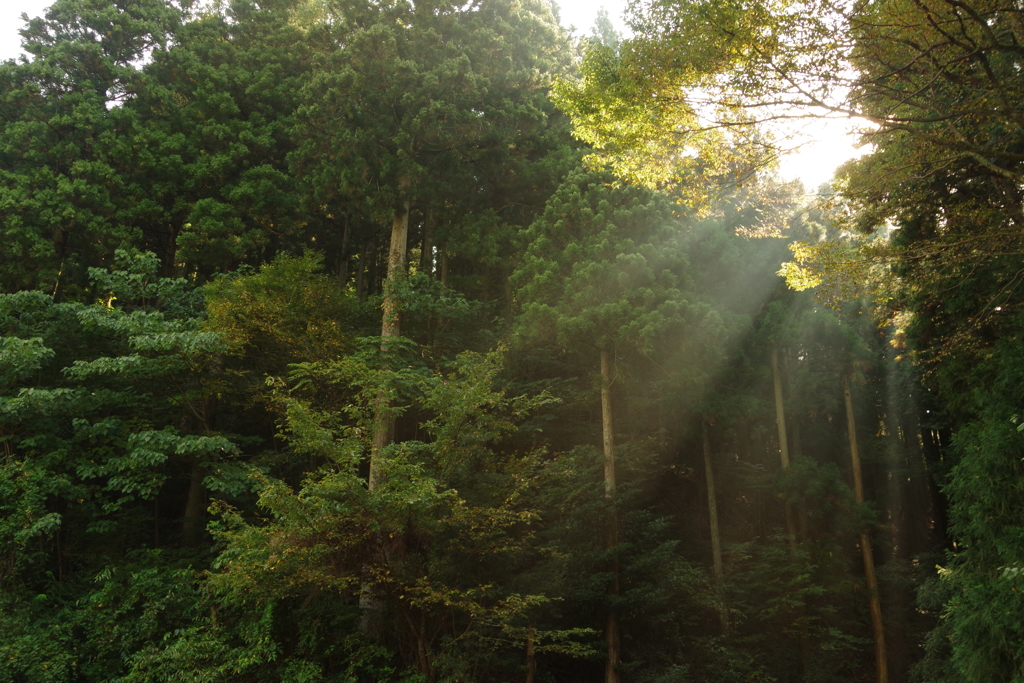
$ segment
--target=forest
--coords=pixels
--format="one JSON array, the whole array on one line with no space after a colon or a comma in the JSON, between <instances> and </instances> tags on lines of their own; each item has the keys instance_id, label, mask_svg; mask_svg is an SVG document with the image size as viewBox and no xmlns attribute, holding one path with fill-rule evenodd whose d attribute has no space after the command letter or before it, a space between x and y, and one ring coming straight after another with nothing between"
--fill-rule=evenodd
<instances>
[{"instance_id":1,"label":"forest","mask_svg":"<svg viewBox=\"0 0 1024 683\"><path fill-rule=\"evenodd\" d=\"M618 35L604 14L584 38L564 31L549 0L59 0L21 30L26 56L0 67L0 683L588 683L1024 683L1024 9L1009 0L638 0L629 7L630 36ZM774 120L855 116L867 151L819 189L780 180L775 167L787 144Z\"/></svg>"}]
</instances>

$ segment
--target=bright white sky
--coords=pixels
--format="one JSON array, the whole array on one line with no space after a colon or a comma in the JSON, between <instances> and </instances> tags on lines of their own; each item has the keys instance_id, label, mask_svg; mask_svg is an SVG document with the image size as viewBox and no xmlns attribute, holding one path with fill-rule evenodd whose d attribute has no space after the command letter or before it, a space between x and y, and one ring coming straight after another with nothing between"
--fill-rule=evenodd
<instances>
[{"instance_id":1,"label":"bright white sky","mask_svg":"<svg viewBox=\"0 0 1024 683\"><path fill-rule=\"evenodd\" d=\"M0 60L5 60L17 57L20 53L20 44L21 38L17 31L23 27L24 23L19 17L23 12L32 17L41 16L53 0L3 0L0 4Z\"/></svg>"},{"instance_id":2,"label":"bright white sky","mask_svg":"<svg viewBox=\"0 0 1024 683\"><path fill-rule=\"evenodd\" d=\"M830 179L834 169L840 164L858 153L852 146L853 138L845 133L848 125L841 122L817 123L807 126L806 135L808 140L799 153L791 155L782 161L781 171L783 178L800 178L809 192ZM20 54L20 37L17 32L24 25L19 16L24 12L30 17L41 16L53 0L1 0L0 5L0 60L15 58ZM557 0L562 24L566 26L575 26L577 35L589 35L598 10L603 6L620 32L626 32L622 14L626 6L626 0Z\"/></svg>"}]
</instances>

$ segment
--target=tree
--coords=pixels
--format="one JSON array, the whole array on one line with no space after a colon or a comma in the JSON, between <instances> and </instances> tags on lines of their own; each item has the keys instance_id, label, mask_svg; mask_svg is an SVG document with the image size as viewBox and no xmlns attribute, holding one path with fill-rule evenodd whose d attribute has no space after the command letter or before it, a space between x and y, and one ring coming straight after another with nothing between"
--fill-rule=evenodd
<instances>
[{"instance_id":1,"label":"tree","mask_svg":"<svg viewBox=\"0 0 1024 683\"><path fill-rule=\"evenodd\" d=\"M929 654L921 669L946 675L949 681L1021 681L1022 654L1016 644L1024 626L1023 604L1019 595L1019 553L1012 540L1019 526L1017 508L1010 503L1021 486L1021 435L1015 425L1021 400L1018 379L1023 366L1015 336L997 340L986 365L991 384L977 389L975 418L959 427L948 450L956 459L944 489L950 500L950 527L957 541L938 576L932 597L945 604L928 606L941 611L943 619L932 635Z\"/></svg>"},{"instance_id":2,"label":"tree","mask_svg":"<svg viewBox=\"0 0 1024 683\"><path fill-rule=\"evenodd\" d=\"M246 260L271 259L289 236L298 237L309 220L286 164L300 83L308 75L313 40L292 20L295 2L231 3L206 13L166 2L56 2L47 19L32 21L24 33L32 61L5 64L4 168L7 175L4 223L12 248L6 257L20 259L14 269L38 274L57 292L57 281L87 287L86 268L108 262L117 245L151 250L160 257L164 277L182 270L203 281ZM11 286L35 286L33 282L12 280Z\"/></svg>"},{"instance_id":3,"label":"tree","mask_svg":"<svg viewBox=\"0 0 1024 683\"><path fill-rule=\"evenodd\" d=\"M294 149L293 127L302 84L308 80L319 31L305 28L296 21L297 3L289 0L270 2L230 2L207 12L195 12L174 34L174 45L155 54L143 68L144 80L122 107L124 116L131 125L125 143L132 155L118 164L119 177L134 200L123 212L124 219L141 231L139 245L160 255L165 276L184 266L184 272L203 280L247 262L270 261L280 251L289 251L288 243L303 244L311 217L305 213L300 190L288 169L287 155Z\"/></svg>"},{"instance_id":4,"label":"tree","mask_svg":"<svg viewBox=\"0 0 1024 683\"><path fill-rule=\"evenodd\" d=\"M402 372L429 418L421 426L430 440L393 444L377 455L382 475L377 487L369 490L359 472L361 455L369 447L377 393L372 349L339 360L299 365L291 380L292 390L278 395L289 447L324 464L295 490L279 479L258 475L259 506L270 518L253 524L229 506L220 507L227 529L218 535L225 546L209 584L220 622L203 615L191 626L133 658L137 680L166 680L160 670L218 677L226 669L260 680L272 680L284 670L302 667L323 676L416 676L428 681L469 674L480 680L518 666L528 642L538 652L586 653L576 640L583 630L530 628L529 615L551 600L547 595L513 590L510 574L527 573L538 556L531 525L539 521L528 491L542 474L538 453L520 453L501 446L527 415L552 399L548 396L509 396L499 384L500 354L463 354L448 373ZM359 598L369 576L379 601L379 641L359 635ZM343 412L328 409L322 382L354 391ZM400 553L376 540L379 535L403 539ZM230 645L254 631L263 635L262 644L250 635L247 649ZM276 662L276 652L286 647L293 653L287 665ZM296 610L274 610L274 604L295 605Z\"/></svg>"},{"instance_id":5,"label":"tree","mask_svg":"<svg viewBox=\"0 0 1024 683\"><path fill-rule=\"evenodd\" d=\"M667 203L661 197L638 187L616 186L609 174L577 171L569 176L547 205L544 215L532 225L523 238L530 245L513 278L522 310L518 325L522 335L543 339L564 349L588 348L599 360L604 483L608 509L606 550L614 550L619 542L616 508L616 464L612 390L616 374L613 368L615 356L628 353L649 354L673 332L680 335L686 326L713 325L714 312L686 296L687 276L685 258L673 241L677 227ZM607 651L606 682L617 681L620 656L618 605L619 573L616 559L608 591L611 598L605 632Z\"/></svg>"},{"instance_id":6,"label":"tree","mask_svg":"<svg viewBox=\"0 0 1024 683\"><path fill-rule=\"evenodd\" d=\"M303 141L293 160L296 170L325 187L320 196L334 200L341 197L358 201L363 211L391 225L382 307L381 348L386 356L401 332L401 290L406 279L409 218L414 201L426 202L439 189L432 179L445 178L445 189L459 187L477 191L488 179L487 164L505 160L505 151L525 142L515 122L539 117L531 94L546 85L559 51L558 33L547 7L494 2L464 7L443 2L412 5L401 1L379 5L344 3L328 6L326 11L337 16L336 50L324 56L326 66L306 86L307 105L302 109ZM382 395L375 432L375 453L392 441L394 428ZM493 27L500 22L512 25L514 40L505 40ZM370 482L377 484L371 455Z\"/></svg>"},{"instance_id":7,"label":"tree","mask_svg":"<svg viewBox=\"0 0 1024 683\"><path fill-rule=\"evenodd\" d=\"M1015 104L1002 100L1019 88L1015 9L1000 3L909 5L893 2L865 8L856 49L850 54L862 81L851 97L858 107L881 123L874 153L843 168L838 187L847 200L837 213L850 233L879 233L851 247L836 240L817 244L804 255L826 284L850 282L847 253L861 265L860 273L874 269L879 312L894 323L894 339L902 357L921 363L929 412L921 421L921 442L947 491L955 549L969 544L973 552L953 554L943 584L951 592L933 591L926 598L933 607L938 594L947 596L947 617L932 635L932 652L921 671L951 670L966 680L1012 679L1019 658L1005 652L981 651L966 643L983 631L985 641L1000 642L1018 629L1015 612L960 611L964 594L957 594L956 566L977 579L979 595L1001 590L996 575L983 582L977 573L982 556L1000 553L1003 530L999 522L978 536L966 520L972 516L974 471L1014 460L1015 447L998 435L990 410L1010 414L987 391L1015 373L1016 360L1000 351L1007 339L1015 338L1019 307L1019 160L1015 158L1021 132ZM1017 486L1005 473L985 479L998 484L986 493L987 500L1000 500ZM977 447L979 433L993 436L988 449ZM961 629L975 635L958 639L953 635Z\"/></svg>"},{"instance_id":8,"label":"tree","mask_svg":"<svg viewBox=\"0 0 1024 683\"><path fill-rule=\"evenodd\" d=\"M694 85L680 80L677 72L638 53L638 38L618 42L601 40L588 42L578 78L560 78L553 92L554 101L571 117L575 134L593 148L587 159L592 166L608 165L619 176L641 186L677 193L680 202L696 207L705 206L725 189L750 178L751 172L770 163L764 154L764 140L747 125L728 129L703 124L701 109L681 96L682 88Z\"/></svg>"},{"instance_id":9,"label":"tree","mask_svg":"<svg viewBox=\"0 0 1024 683\"><path fill-rule=\"evenodd\" d=\"M129 185L119 171L123 161L133 155L124 137L132 122L123 105L134 97L144 82L139 64L150 54L166 51L183 17L183 10L175 4L157 0L122 2L85 2L61 0L52 4L45 17L32 20L22 33L30 60L0 64L0 101L2 105L0 163L4 251L0 267L5 288L43 288L55 294L68 282L74 287L88 285L87 269L108 261L117 246L133 244L139 237L138 227L122 212L131 205Z\"/></svg>"},{"instance_id":10,"label":"tree","mask_svg":"<svg viewBox=\"0 0 1024 683\"><path fill-rule=\"evenodd\" d=\"M927 177L931 169L970 163L1006 193L1019 183L1020 87L1016 8L1008 2L928 3L893 1L849 4L816 0L791 5L769 2L747 3L666 0L634 4L629 18L635 34L616 52L593 48L584 61L581 82L562 84L559 96L581 134L603 151L598 153L626 173L668 178L665 150L702 149L712 131L733 131L780 119L836 116L861 118L872 123L865 140L874 144L905 139L915 150L902 169L907 173ZM762 136L760 142L774 148L772 156L785 148ZM744 168L756 168L759 156L754 154Z\"/></svg>"},{"instance_id":11,"label":"tree","mask_svg":"<svg viewBox=\"0 0 1024 683\"><path fill-rule=\"evenodd\" d=\"M873 550L869 535L862 531L859 535L869 599L876 663L876 680L880 683L887 683L889 679L884 626L882 616ZM863 472L860 459L854 409L849 375L843 375L843 389L855 495L857 502L863 504L865 500L863 481Z\"/></svg>"},{"instance_id":12,"label":"tree","mask_svg":"<svg viewBox=\"0 0 1024 683\"><path fill-rule=\"evenodd\" d=\"M103 608L102 593L111 596L101 621L143 605L152 614L167 612L167 623L175 623L190 601L168 585L175 580L194 581L193 572L161 558L159 548L172 548L194 560L203 544L208 491L227 497L243 496L248 492L235 440L217 431L218 355L227 350L218 333L201 330L201 297L185 280L157 278L159 262L155 255L118 250L118 270L91 270L96 289L105 299L98 304L55 303L50 295L31 291L0 295L0 325L5 366L0 407L0 437L3 441L4 521L0 530L0 556L4 557L2 622L13 637L5 643L3 674L17 678L45 668L54 655L55 673L70 680L81 673L101 680L121 674L120 648L133 648L163 633L144 620L110 631L84 625L93 595ZM136 568L136 576L124 575L91 593L91 579L113 565Z\"/></svg>"}]
</instances>

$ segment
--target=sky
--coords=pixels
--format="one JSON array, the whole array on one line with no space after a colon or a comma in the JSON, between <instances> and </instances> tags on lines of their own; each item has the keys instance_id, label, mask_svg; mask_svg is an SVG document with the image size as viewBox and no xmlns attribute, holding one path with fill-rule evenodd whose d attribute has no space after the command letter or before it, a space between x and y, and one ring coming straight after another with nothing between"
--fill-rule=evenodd
<instances>
[{"instance_id":1,"label":"sky","mask_svg":"<svg viewBox=\"0 0 1024 683\"><path fill-rule=\"evenodd\" d=\"M607 11L612 22L620 33L626 33L626 26L622 15L628 3L624 0L601 0L597 1L577 0L555 0L559 10L560 20L564 27L575 26L577 35L590 35L598 10L603 7Z\"/></svg>"},{"instance_id":2,"label":"sky","mask_svg":"<svg viewBox=\"0 0 1024 683\"><path fill-rule=\"evenodd\" d=\"M854 138L846 133L850 126L849 122L832 122L826 125L819 123L808 126L805 136L806 140L799 152L783 159L780 166L780 175L786 179L800 178L809 192L830 179L834 168L859 152L853 147ZM589 35L598 11L602 6L606 9L610 18L620 32L626 32L623 14L627 0L557 0L561 21L564 26L575 26L577 35ZM23 25L19 15L24 12L30 17L41 16L53 0L1 0L0 5L0 60L15 58L20 54L20 37L17 32Z\"/></svg>"},{"instance_id":3,"label":"sky","mask_svg":"<svg viewBox=\"0 0 1024 683\"><path fill-rule=\"evenodd\" d=\"M17 57L20 53L20 44L21 38L17 31L25 25L19 16L24 12L30 17L41 16L53 0L3 0L0 4L0 60L5 60Z\"/></svg>"}]
</instances>

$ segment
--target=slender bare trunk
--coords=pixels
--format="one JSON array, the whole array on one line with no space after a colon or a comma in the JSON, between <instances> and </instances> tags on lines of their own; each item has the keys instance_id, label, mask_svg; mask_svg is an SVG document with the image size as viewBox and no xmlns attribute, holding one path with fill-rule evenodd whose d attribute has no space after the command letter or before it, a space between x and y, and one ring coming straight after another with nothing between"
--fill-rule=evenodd
<instances>
[{"instance_id":1,"label":"slender bare trunk","mask_svg":"<svg viewBox=\"0 0 1024 683\"><path fill-rule=\"evenodd\" d=\"M381 339L381 350L385 356L390 350L390 341L400 336L401 318L401 303L397 296L396 288L405 273L408 230L409 206L408 201L404 201L396 209L393 217L387 276L384 288ZM390 406L385 392L382 388L377 398L373 428L373 442L371 452L368 486L371 491L375 489L377 482L377 474L375 464L376 455L393 440L394 420L390 413Z\"/></svg>"},{"instance_id":2,"label":"slender bare trunk","mask_svg":"<svg viewBox=\"0 0 1024 683\"><path fill-rule=\"evenodd\" d=\"M161 277L173 277L175 273L176 267L177 239L183 228L183 223L179 221L175 223L169 224L166 233L166 239L162 240L162 248L160 273Z\"/></svg>"},{"instance_id":3,"label":"slender bare trunk","mask_svg":"<svg viewBox=\"0 0 1024 683\"><path fill-rule=\"evenodd\" d=\"M346 213L344 223L342 242L339 255L338 276L338 281L339 291L344 292L347 285L349 265L349 260L348 251L350 239L350 222L351 224L350 215Z\"/></svg>"},{"instance_id":4,"label":"slender bare trunk","mask_svg":"<svg viewBox=\"0 0 1024 683\"><path fill-rule=\"evenodd\" d=\"M390 349L390 341L400 336L401 304L397 296L396 286L405 273L408 230L409 204L407 200L397 206L393 215L387 277L384 286L384 296L382 310L381 352L386 357ZM374 491L380 482L379 455L394 439L394 419L386 390L382 386L377 395L374 410L372 441L367 486L370 491ZM380 609L379 599L369 578L364 578L360 591L359 602L362 613L360 628L363 633L373 636L377 634ZM389 555L388 540L382 540L381 551L386 559Z\"/></svg>"},{"instance_id":5,"label":"slender bare trunk","mask_svg":"<svg viewBox=\"0 0 1024 683\"><path fill-rule=\"evenodd\" d=\"M421 251L420 255L419 272L423 273L429 277L433 275L433 236L434 230L432 218L432 212L428 210L425 217L422 232Z\"/></svg>"},{"instance_id":6,"label":"slender bare trunk","mask_svg":"<svg viewBox=\"0 0 1024 683\"><path fill-rule=\"evenodd\" d=\"M774 394L776 411L777 429L781 463L783 469L789 469L789 455L784 406L782 380L777 347L773 346L771 356L774 385Z\"/></svg>"},{"instance_id":7,"label":"slender bare trunk","mask_svg":"<svg viewBox=\"0 0 1024 683\"><path fill-rule=\"evenodd\" d=\"M364 246L359 255L359 259L355 277L356 295L357 299L362 301L366 294L366 280L368 268L368 262L371 250L369 246Z\"/></svg>"},{"instance_id":8,"label":"slender bare trunk","mask_svg":"<svg viewBox=\"0 0 1024 683\"><path fill-rule=\"evenodd\" d=\"M720 592L723 584L723 565L719 523L717 511L717 499L708 428L708 421L705 416L701 421L702 435L702 443L707 489L709 519L711 536L713 567L715 580ZM720 613L720 621L723 634L728 633L728 616L723 607Z\"/></svg>"},{"instance_id":9,"label":"slender bare trunk","mask_svg":"<svg viewBox=\"0 0 1024 683\"><path fill-rule=\"evenodd\" d=\"M426 612L420 611L420 621L416 636L418 665L419 671L431 681L434 679L434 675L432 663L429 654L429 649L427 640Z\"/></svg>"},{"instance_id":10,"label":"slender bare trunk","mask_svg":"<svg viewBox=\"0 0 1024 683\"><path fill-rule=\"evenodd\" d=\"M773 344L771 356L779 447L781 465L783 470L788 470L790 465L790 458L788 442L784 402L782 377L779 360L778 347ZM790 550L795 557L798 551L797 529L792 504L788 500L785 504L785 514L787 533ZM810 669L811 663L811 654L810 643L806 633L802 630L799 637L799 645L802 671L806 677ZM800 622L805 622L806 606L801 604L798 611Z\"/></svg>"},{"instance_id":11,"label":"slender bare trunk","mask_svg":"<svg viewBox=\"0 0 1024 683\"><path fill-rule=\"evenodd\" d=\"M773 345L771 357L774 385L774 390L779 448L782 470L788 470L790 465L789 449L788 445L782 381L777 347ZM795 551L797 543L796 526L791 503L787 502L785 506L787 532L791 549Z\"/></svg>"},{"instance_id":12,"label":"slender bare trunk","mask_svg":"<svg viewBox=\"0 0 1024 683\"><path fill-rule=\"evenodd\" d=\"M63 274L65 263L65 259L61 259L60 263L51 296L55 299L57 298L57 295L60 290L60 286L61 278Z\"/></svg>"},{"instance_id":13,"label":"slender bare trunk","mask_svg":"<svg viewBox=\"0 0 1024 683\"><path fill-rule=\"evenodd\" d=\"M615 500L616 493L615 451L611 394L612 372L611 351L607 349L601 349L601 360L602 384L601 391L603 448L604 460L604 474L605 496L608 500Z\"/></svg>"},{"instance_id":14,"label":"slender bare trunk","mask_svg":"<svg viewBox=\"0 0 1024 683\"><path fill-rule=\"evenodd\" d=\"M884 629L872 549L871 540L867 533L861 533L859 537L863 560L866 580L869 595L872 630L875 644L876 674L877 683L888 683L888 670ZM855 492L857 503L864 503L864 492L861 465L856 435L853 405L849 375L843 375L843 386Z\"/></svg>"},{"instance_id":15,"label":"slender bare trunk","mask_svg":"<svg viewBox=\"0 0 1024 683\"><path fill-rule=\"evenodd\" d=\"M611 350L604 348L601 352L601 371L602 377L601 392L605 495L609 509L609 516L606 533L606 549L613 550L617 545L618 527L617 523L616 494L615 452L611 396L612 370ZM620 570L618 560L614 559L612 570L612 579L607 591L613 603L608 612L605 633L607 652L605 683L618 683L619 677L617 666L621 660L620 633L619 615L614 603L620 592Z\"/></svg>"},{"instance_id":16,"label":"slender bare trunk","mask_svg":"<svg viewBox=\"0 0 1024 683\"><path fill-rule=\"evenodd\" d=\"M382 348L387 338L397 337L400 331L401 302L396 298L394 289L405 274L408 236L409 216L409 201L404 201L395 211L393 216L386 282L383 305L382 328Z\"/></svg>"}]
</instances>

